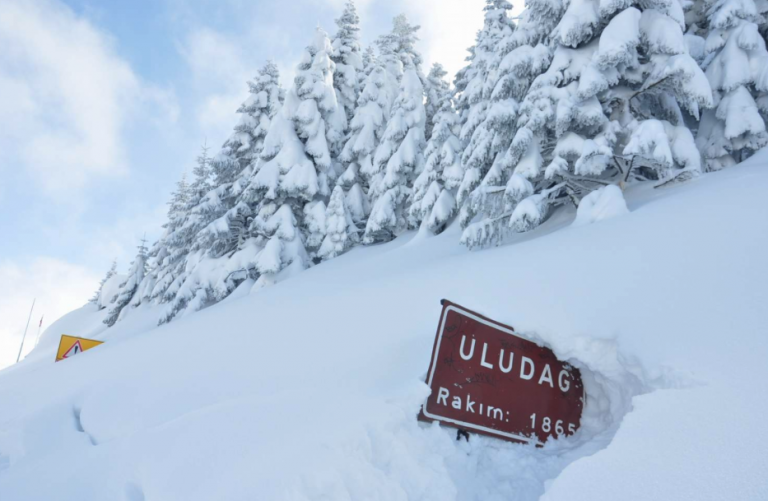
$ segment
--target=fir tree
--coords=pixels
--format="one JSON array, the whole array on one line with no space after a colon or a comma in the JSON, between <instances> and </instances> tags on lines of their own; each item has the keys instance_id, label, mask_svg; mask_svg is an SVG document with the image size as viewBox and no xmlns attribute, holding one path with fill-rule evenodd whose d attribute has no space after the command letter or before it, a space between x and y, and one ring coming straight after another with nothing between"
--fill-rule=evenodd
<instances>
[{"instance_id":1,"label":"fir tree","mask_svg":"<svg viewBox=\"0 0 768 501\"><path fill-rule=\"evenodd\" d=\"M95 292L93 297L89 301L89 302L97 305L99 309L103 309L105 307L101 305L101 297L104 284L112 278L116 273L117 261L118 260L114 259L110 268L104 277L100 282L99 287Z\"/></svg>"},{"instance_id":2,"label":"fir tree","mask_svg":"<svg viewBox=\"0 0 768 501\"><path fill-rule=\"evenodd\" d=\"M337 185L333 192L324 217L325 223L324 239L318 252L318 256L323 260L329 260L347 251L354 243L358 242L358 229L355 225L352 215L347 208L343 189Z\"/></svg>"},{"instance_id":3,"label":"fir tree","mask_svg":"<svg viewBox=\"0 0 768 501\"><path fill-rule=\"evenodd\" d=\"M305 145L305 151L312 159L318 174L318 194L325 197L330 196L330 186L338 177L333 160L340 152L343 142L346 125L346 116L338 101L333 85L335 66L330 57L333 50L327 35L322 29L317 28L314 43L307 47L303 59L299 64L295 81L294 91L300 102L292 117L295 124L297 133Z\"/></svg>"},{"instance_id":4,"label":"fir tree","mask_svg":"<svg viewBox=\"0 0 768 501\"><path fill-rule=\"evenodd\" d=\"M420 75L421 69L422 57L420 53L416 50L415 45L419 39L417 34L421 27L418 25L412 25L405 14L400 14L393 19L393 27L391 31L381 36L377 41L382 57L386 58L392 55L396 56L403 67L412 65Z\"/></svg>"},{"instance_id":5,"label":"fir tree","mask_svg":"<svg viewBox=\"0 0 768 501\"><path fill-rule=\"evenodd\" d=\"M440 63L434 63L427 77L425 84L425 92L426 96L425 107L426 118L425 127L425 137L428 142L431 139L435 116L440 110L443 104L445 94L449 91L450 87L448 83L444 78L448 73Z\"/></svg>"},{"instance_id":6,"label":"fir tree","mask_svg":"<svg viewBox=\"0 0 768 501\"><path fill-rule=\"evenodd\" d=\"M505 145L503 136L510 134L509 124L516 116L516 105L505 99L496 99L496 115L491 115L493 91L497 82L497 69L502 59L501 49L506 46L506 41L513 35L515 28L509 16L512 5L505 0L486 0L484 23L483 29L477 35L476 44L470 52L469 63L457 76L456 86L460 94L458 106L461 115L462 125L460 136L467 146L462 154L462 160L466 173L458 192L458 201L463 204L468 195L476 189L482 179L488 172ZM477 208L471 205L464 205L462 218L465 224L476 214Z\"/></svg>"},{"instance_id":7,"label":"fir tree","mask_svg":"<svg viewBox=\"0 0 768 501\"><path fill-rule=\"evenodd\" d=\"M412 63L406 67L402 80L399 94L393 106L391 116L382 142L377 149L374 161L374 169L370 191L375 201L366 228L363 240L366 244L390 240L396 236L398 232L406 228L406 211L405 202L410 192L409 186L415 176L421 173L423 161L425 114L423 101L424 91L415 67Z\"/></svg>"},{"instance_id":8,"label":"fir tree","mask_svg":"<svg viewBox=\"0 0 768 501\"><path fill-rule=\"evenodd\" d=\"M394 18L392 31L377 41L381 54L379 59L385 66L392 77L399 77L400 83L397 97L394 102L380 143L377 147L370 170L364 171L369 185L368 196L372 203L372 207L362 242L368 244L390 240L407 227L407 211L406 202L410 193L410 185L423 168L424 135L426 116L424 105L424 90L420 68L421 57L416 51L414 45L417 40L418 26L411 26L404 14Z\"/></svg>"},{"instance_id":9,"label":"fir tree","mask_svg":"<svg viewBox=\"0 0 768 501\"><path fill-rule=\"evenodd\" d=\"M159 302L159 298L153 294L158 286L158 281L168 280L172 276L173 266L166 266L171 259L173 247L170 243L171 239L175 232L183 223L186 217L186 211L190 196L191 188L186 179L186 173L184 173L171 196L171 200L168 203L167 221L162 225L164 232L158 241L152 246L147 254L147 272L131 303L132 307L153 301Z\"/></svg>"},{"instance_id":10,"label":"fir tree","mask_svg":"<svg viewBox=\"0 0 768 501\"><path fill-rule=\"evenodd\" d=\"M224 144L220 152L211 163L212 170L218 186L235 182L245 168L258 158L263 146L263 141L269 128L270 120L277 112L283 100L283 92L279 84L279 72L277 66L269 60L259 71L255 79L248 82L249 96L238 109L239 118L233 133Z\"/></svg>"},{"instance_id":11,"label":"fir tree","mask_svg":"<svg viewBox=\"0 0 768 501\"><path fill-rule=\"evenodd\" d=\"M252 233L263 240L263 248L255 258L255 268L259 274L258 285L267 285L277 280L279 275L289 275L302 270L311 265L310 252L314 253L322 242L324 235L325 201L330 194L329 184L337 179L332 156L340 143L345 121L344 109L339 106L333 86L334 62L330 59L331 45L326 34L318 28L313 44L308 47L298 68L293 88L288 92L283 110L277 115L267 136L259 167L251 182L250 191L263 200L251 226Z\"/></svg>"},{"instance_id":12,"label":"fir tree","mask_svg":"<svg viewBox=\"0 0 768 501\"><path fill-rule=\"evenodd\" d=\"M499 63L500 75L509 67L517 77L508 80L509 95L519 101L520 92L514 91L525 78L533 80L517 110L512 139L503 155L496 153L486 174L469 167L463 184L477 184L462 210L462 220L465 225L479 212L480 218L465 230L461 241L471 247L500 241L507 231L528 231L544 221L552 207L567 203L577 203L591 191L607 184L650 178L667 182L687 179L699 172L701 163L685 118L698 119L701 108L712 105L710 88L697 63L690 55L683 34L682 6L675 0L669 0L644 10L618 3L594 2L569 3L550 35L551 61L544 72L533 78L544 60L542 48L530 44L518 46ZM524 33L538 33L539 29L523 26ZM498 93L503 79L494 85L494 94Z\"/></svg>"},{"instance_id":13,"label":"fir tree","mask_svg":"<svg viewBox=\"0 0 768 501\"><path fill-rule=\"evenodd\" d=\"M364 222L370 211L368 198L364 191L369 185L373 170L373 156L384 135L393 102L397 95L398 89L398 77L386 69L385 60L371 57L369 73L364 82L355 113L350 125L350 133L342 152L341 159L347 168L338 181L355 199L354 204L357 209L355 216L355 222Z\"/></svg>"},{"instance_id":14,"label":"fir tree","mask_svg":"<svg viewBox=\"0 0 768 501\"><path fill-rule=\"evenodd\" d=\"M169 220L165 235L160 239L165 247L164 251L158 253L158 267L156 272L157 278L150 297L156 302L168 302L173 301L187 276L187 257L192 251L198 233L209 224L211 212L207 210L206 202L211 191L211 176L210 159L207 154L208 148L203 146L197 160L193 173L194 179L183 199L187 201L182 209L173 210L174 217L170 219L171 214L169 211ZM181 196L178 192L174 197Z\"/></svg>"},{"instance_id":15,"label":"fir tree","mask_svg":"<svg viewBox=\"0 0 768 501\"><path fill-rule=\"evenodd\" d=\"M425 150L426 161L424 169L414 182L409 214L410 224L415 227L422 224L432 233L439 233L457 210L455 195L464 173L461 163L462 145L458 136L460 128L459 118L453 108L451 90L445 90L440 97L442 101L440 111L435 115L433 134Z\"/></svg>"},{"instance_id":16,"label":"fir tree","mask_svg":"<svg viewBox=\"0 0 768 501\"><path fill-rule=\"evenodd\" d=\"M768 6L765 2L725 0L715 1L707 0L701 3L704 33L708 34L704 47L704 57L703 66L714 93L715 107L704 112L697 137L697 144L702 152L707 170L715 170L744 160L758 149L768 144L768 134L766 130L766 118L768 114L768 57L765 38L759 33L768 26L766 19Z\"/></svg>"},{"instance_id":17,"label":"fir tree","mask_svg":"<svg viewBox=\"0 0 768 501\"><path fill-rule=\"evenodd\" d=\"M128 277L121 285L118 293L108 314L107 318L103 322L109 327L113 326L123 315L124 308L130 303L138 289L139 285L145 276L146 266L147 250L144 239L138 247L138 252L128 272Z\"/></svg>"},{"instance_id":18,"label":"fir tree","mask_svg":"<svg viewBox=\"0 0 768 501\"><path fill-rule=\"evenodd\" d=\"M337 67L334 73L334 85L339 102L344 109L348 122L353 119L360 91L360 83L364 74L363 56L359 41L360 37L359 19L354 2L350 0L346 4L342 16L335 21L339 29L332 42L332 50L331 58Z\"/></svg>"},{"instance_id":19,"label":"fir tree","mask_svg":"<svg viewBox=\"0 0 768 501\"><path fill-rule=\"evenodd\" d=\"M224 145L222 152L213 162L214 185L191 210L191 231L196 233L186 260L182 281L173 282L178 291L161 322L165 322L182 313L189 314L226 297L244 280L250 277L255 279L258 275L254 267L254 257L263 246L263 238L253 233L251 227L262 202L259 194L250 189L252 179L256 174L272 123L280 112L285 94L279 83L279 73L275 64L270 61L259 70L257 78L249 83L251 95L240 109L259 125L250 131L252 139L252 154L239 161L239 171L233 180L228 176L233 170L221 169L228 164L220 160L228 155L228 143ZM209 272L213 265L223 276L218 276Z\"/></svg>"},{"instance_id":20,"label":"fir tree","mask_svg":"<svg viewBox=\"0 0 768 501\"><path fill-rule=\"evenodd\" d=\"M483 82L483 100L469 130L466 126L463 133L472 132L462 158L466 173L458 193L458 200L461 205L461 222L464 227L481 211L484 216L485 223L502 233L497 227L506 221L498 217L508 206L504 187L499 185L509 180L509 165L506 158L507 150L518 127L521 105L534 79L550 64L551 52L547 44L548 38L541 26L553 26L556 21L552 18L555 11L549 3L535 0L528 3L528 9L524 12L518 25L509 25L507 10L511 7L507 2L489 1L486 7L486 20L489 36L482 41L486 63L494 70L487 73ZM487 40L493 41L496 50L492 53L488 51Z\"/></svg>"},{"instance_id":21,"label":"fir tree","mask_svg":"<svg viewBox=\"0 0 768 501\"><path fill-rule=\"evenodd\" d=\"M238 111L241 115L241 121L235 129L235 133L224 145L220 154L215 157L211 163L214 180L213 192L207 193L200 210L208 224L197 234L194 250L203 250L207 255L215 258L230 254L240 247L250 236L247 231L248 220L253 216L251 196L246 191L263 148L265 139L273 119L280 109L284 98L284 92L279 83L279 72L275 64L269 60L259 71L254 81L249 82L250 96ZM233 150L232 146L240 143L238 139L244 132L241 131L243 120L251 125L246 132L248 136L248 149L244 152L240 149Z\"/></svg>"},{"instance_id":22,"label":"fir tree","mask_svg":"<svg viewBox=\"0 0 768 501\"><path fill-rule=\"evenodd\" d=\"M373 45L369 45L365 50L362 55L362 61L363 65L361 82L363 82L370 74L373 70L376 64L376 59L375 48Z\"/></svg>"}]
</instances>

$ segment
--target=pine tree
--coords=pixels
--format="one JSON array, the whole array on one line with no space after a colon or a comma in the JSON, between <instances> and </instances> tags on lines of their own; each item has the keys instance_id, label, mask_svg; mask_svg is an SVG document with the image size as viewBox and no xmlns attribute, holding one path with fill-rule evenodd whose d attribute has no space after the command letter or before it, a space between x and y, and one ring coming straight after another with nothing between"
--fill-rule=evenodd
<instances>
[{"instance_id":1,"label":"pine tree","mask_svg":"<svg viewBox=\"0 0 768 501\"><path fill-rule=\"evenodd\" d=\"M93 297L89 301L89 302L97 305L99 309L103 309L105 307L100 305L100 301L104 284L116 274L117 261L118 260L114 259L110 268L104 277L100 282L99 287L95 292Z\"/></svg>"},{"instance_id":2,"label":"pine tree","mask_svg":"<svg viewBox=\"0 0 768 501\"><path fill-rule=\"evenodd\" d=\"M533 78L546 59L540 47L528 44L515 47L499 64L500 75L508 67L516 77L507 80L511 98L521 96L514 89L527 78L533 80L517 110L512 139L503 155L496 154L485 175L469 166L465 179L477 185L462 208L462 222L466 224L479 212L480 218L466 228L461 241L471 247L499 242L507 231L527 231L542 223L553 207L568 203L576 204L591 191L607 184L650 178L666 182L688 179L700 171L700 161L686 117L697 120L701 109L712 104L711 91L704 75L688 51L683 34L683 8L677 0L669 0L644 10L618 3L604 4L595 0L584 3L569 3L550 35L551 61L544 72ZM524 33L537 33L538 29L525 26ZM493 93L497 94L504 79L495 84Z\"/></svg>"},{"instance_id":3,"label":"pine tree","mask_svg":"<svg viewBox=\"0 0 768 501\"><path fill-rule=\"evenodd\" d=\"M235 133L224 145L220 154L215 157L211 163L214 180L213 192L207 193L200 211L205 213L208 224L197 233L194 250L203 250L207 255L215 258L230 254L240 247L250 236L247 230L248 221L253 215L252 199L246 190L254 173L257 161L263 149L265 139L272 121L280 109L284 98L284 92L280 85L278 67L269 60L259 71L254 81L249 82L250 96L243 104L238 111L241 115L240 123L235 128ZM235 145L243 143L239 138L244 134L248 135L247 148L232 149ZM242 131L243 123L249 124L247 130Z\"/></svg>"},{"instance_id":4,"label":"pine tree","mask_svg":"<svg viewBox=\"0 0 768 501\"><path fill-rule=\"evenodd\" d=\"M109 327L113 326L123 315L124 308L130 303L144 277L146 269L146 264L147 250L144 239L141 243L138 247L138 252L129 270L127 279L120 285L120 289L104 323Z\"/></svg>"},{"instance_id":5,"label":"pine tree","mask_svg":"<svg viewBox=\"0 0 768 501\"><path fill-rule=\"evenodd\" d=\"M131 302L132 306L136 307L143 303L159 302L158 295L154 295L159 282L168 285L172 279L173 267L169 265L174 247L170 242L174 234L184 222L186 217L186 210L190 195L191 188L186 179L186 173L184 173L176 188L172 194L171 199L168 203L167 221L162 225L164 232L158 241L148 251L146 261L146 274Z\"/></svg>"},{"instance_id":6,"label":"pine tree","mask_svg":"<svg viewBox=\"0 0 768 501\"><path fill-rule=\"evenodd\" d=\"M410 185L423 169L425 140L424 135L426 116L424 105L424 90L420 69L421 56L416 52L414 45L417 40L418 26L412 26L403 14L394 19L392 31L379 39L378 43L381 54L379 60L383 62L393 77L402 73L397 97L393 104L382 139L376 150L370 170L366 172L369 185L368 195L373 204L363 238L365 244L389 241L407 227L407 211L406 202L410 193Z\"/></svg>"},{"instance_id":7,"label":"pine tree","mask_svg":"<svg viewBox=\"0 0 768 501\"><path fill-rule=\"evenodd\" d=\"M298 67L293 88L288 92L283 109L275 118L266 139L262 157L249 189L252 194L261 198L262 203L251 225L251 232L262 239L264 247L256 257L255 267L259 274L258 285L269 285L282 276L300 271L311 265L311 259L324 238L325 201L330 194L329 185L338 178L332 157L340 145L346 118L343 109L338 103L333 85L334 62L329 58L332 50L327 34L318 28L313 44L308 47Z\"/></svg>"},{"instance_id":8,"label":"pine tree","mask_svg":"<svg viewBox=\"0 0 768 501\"><path fill-rule=\"evenodd\" d=\"M421 70L422 58L421 54L416 50L415 45L419 39L417 34L421 27L418 25L412 25L405 14L400 14L393 19L393 27L391 31L381 36L376 42L379 47L382 58L387 59L393 55L398 59L403 67L412 65L420 75Z\"/></svg>"},{"instance_id":9,"label":"pine tree","mask_svg":"<svg viewBox=\"0 0 768 501\"><path fill-rule=\"evenodd\" d=\"M332 42L333 51L331 57L336 66L334 74L334 86L340 105L344 108L348 123L353 119L360 91L360 86L364 69L362 53L359 41L360 37L359 19L354 2L350 0L346 4L342 16L336 20L338 31Z\"/></svg>"},{"instance_id":10,"label":"pine tree","mask_svg":"<svg viewBox=\"0 0 768 501\"><path fill-rule=\"evenodd\" d=\"M371 56L369 73L364 82L355 113L350 125L350 133L341 154L341 159L347 168L338 181L353 199L349 202L355 207L353 211L356 223L364 222L370 212L370 205L365 190L369 185L373 170L373 156L383 137L393 102L397 95L399 85L396 75L386 69L385 61Z\"/></svg>"},{"instance_id":11,"label":"pine tree","mask_svg":"<svg viewBox=\"0 0 768 501\"><path fill-rule=\"evenodd\" d=\"M450 86L444 78L448 73L440 63L434 63L427 77L425 84L425 92L426 96L425 107L426 118L425 133L425 137L428 142L431 139L435 116L440 110L443 104L445 93L450 91Z\"/></svg>"},{"instance_id":12,"label":"pine tree","mask_svg":"<svg viewBox=\"0 0 768 501\"><path fill-rule=\"evenodd\" d=\"M425 113L423 101L424 91L415 67L412 63L406 67L402 80L399 94L393 106L391 116L382 142L377 149L374 161L374 169L370 191L375 201L366 228L363 242L367 244L391 240L407 226L405 201L410 193L409 186L415 176L419 174L423 168Z\"/></svg>"},{"instance_id":13,"label":"pine tree","mask_svg":"<svg viewBox=\"0 0 768 501\"><path fill-rule=\"evenodd\" d=\"M452 93L449 88L441 94L441 108L434 118L434 129L425 151L426 161L424 169L414 182L409 214L409 219L412 226L416 227L423 223L432 234L440 233L450 219L455 215L457 208L455 196L464 174L463 166L461 164L462 144L458 136L460 129L459 117L454 110L452 100Z\"/></svg>"},{"instance_id":14,"label":"pine tree","mask_svg":"<svg viewBox=\"0 0 768 501\"><path fill-rule=\"evenodd\" d=\"M465 200L478 186L505 147L506 137L513 132L509 125L516 119L517 105L507 99L497 98L493 103L492 98L497 81L498 69L503 57L502 50L507 51L510 40L516 30L509 13L513 6L505 0L486 0L484 26L477 36L476 44L470 52L469 65L459 72L456 79L456 86L460 94L458 106L462 121L461 139L466 145L462 155L462 163L466 171L457 195L458 201L462 205L462 222L465 226L477 213L478 207L472 204L465 204ZM495 114L490 113L495 105Z\"/></svg>"},{"instance_id":15,"label":"pine tree","mask_svg":"<svg viewBox=\"0 0 768 501\"><path fill-rule=\"evenodd\" d=\"M277 112L283 100L283 92L279 84L279 72L277 67L272 61L268 61L258 72L256 78L252 81L247 82L249 87L249 96L238 109L239 118L233 133L224 144L220 152L211 163L217 186L232 183L239 177L241 172L254 160L258 159L271 119Z\"/></svg>"},{"instance_id":16,"label":"pine tree","mask_svg":"<svg viewBox=\"0 0 768 501\"><path fill-rule=\"evenodd\" d=\"M185 195L178 192L173 197L183 197L186 201L182 209L178 208L169 213L169 220L165 235L161 239L166 249L158 254L157 278L150 297L156 302L172 302L188 275L187 258L193 250L198 233L210 223L211 214L207 202L211 193L211 174L210 159L207 154L208 148L203 146L197 160L193 173L194 179Z\"/></svg>"},{"instance_id":17,"label":"pine tree","mask_svg":"<svg viewBox=\"0 0 768 501\"><path fill-rule=\"evenodd\" d=\"M343 189L338 185L333 192L325 214L325 236L318 252L318 256L325 261L333 258L345 252L355 243L359 241L358 233L358 229L355 225L352 215L347 208Z\"/></svg>"},{"instance_id":18,"label":"pine tree","mask_svg":"<svg viewBox=\"0 0 768 501\"><path fill-rule=\"evenodd\" d=\"M224 145L221 152L211 163L213 186L207 185L190 204L188 218L179 235L185 243L185 253L172 283L165 294L165 300L171 302L159 323L166 323L181 314L189 314L226 297L247 277L257 278L253 257L263 248L263 237L252 232L253 221L261 207L260 195L250 189L252 179L256 174L272 123L280 112L285 94L279 83L279 74L276 65L270 61L260 70L254 82L249 82L251 95L239 110L248 121L256 125L248 130L250 147L248 155L234 155L231 147L242 132L237 126L234 136ZM223 277L209 271L214 265Z\"/></svg>"},{"instance_id":19,"label":"pine tree","mask_svg":"<svg viewBox=\"0 0 768 501\"><path fill-rule=\"evenodd\" d=\"M697 137L697 145L703 154L706 170L716 170L744 160L754 152L767 144L766 119L768 112L768 55L765 38L759 33L767 27L768 6L765 2L725 0L706 0L701 4L703 29L708 34L705 45L703 66L714 93L715 107L703 113Z\"/></svg>"},{"instance_id":20,"label":"pine tree","mask_svg":"<svg viewBox=\"0 0 768 501\"><path fill-rule=\"evenodd\" d=\"M312 159L318 174L318 194L324 197L330 196L330 187L340 173L336 173L333 161L341 150L346 126L346 116L339 104L333 84L335 65L331 59L332 49L327 35L322 29L317 28L314 43L307 47L304 56L297 69L294 91L300 102L292 118L295 124L297 133L305 145L305 151Z\"/></svg>"},{"instance_id":21,"label":"pine tree","mask_svg":"<svg viewBox=\"0 0 768 501\"><path fill-rule=\"evenodd\" d=\"M371 209L368 198L363 188L365 181L358 171L357 164L352 163L337 181L337 186L343 188L345 195L345 205L350 212L355 223L364 226Z\"/></svg>"},{"instance_id":22,"label":"pine tree","mask_svg":"<svg viewBox=\"0 0 768 501\"><path fill-rule=\"evenodd\" d=\"M363 65L361 82L364 82L366 78L370 75L376 65L376 57L375 48L373 45L369 45L365 50L362 55L362 59ZM361 88L362 91L362 85Z\"/></svg>"}]
</instances>

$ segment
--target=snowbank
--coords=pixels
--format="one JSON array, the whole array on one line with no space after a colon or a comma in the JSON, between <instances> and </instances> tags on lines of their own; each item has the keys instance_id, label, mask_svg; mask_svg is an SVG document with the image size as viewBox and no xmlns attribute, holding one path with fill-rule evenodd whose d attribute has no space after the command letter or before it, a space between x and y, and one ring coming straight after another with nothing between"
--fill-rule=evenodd
<instances>
[{"instance_id":1,"label":"snowbank","mask_svg":"<svg viewBox=\"0 0 768 501\"><path fill-rule=\"evenodd\" d=\"M628 209L621 190L617 185L609 185L592 192L581 200L573 226L581 226L599 221L616 217L629 213Z\"/></svg>"},{"instance_id":2,"label":"snowbank","mask_svg":"<svg viewBox=\"0 0 768 501\"><path fill-rule=\"evenodd\" d=\"M459 228L408 244L410 236L373 248L357 249L275 286L232 299L157 329L152 326L159 312L137 309L111 330L95 332L101 313L85 307L50 327L35 352L22 363L0 372L0 499L161 500L319 499L532 500L765 499L768 495L768 430L761 421L768 414L766 317L768 265L768 206L761 200L768 183L768 153L746 164L663 190L641 185L626 192L632 215L570 230L573 214L561 214L504 247L472 253L457 245ZM415 422L415 415L428 390L423 383L443 297L509 324L581 368L589 397L581 430L573 437L538 449L477 436L457 443L454 430ZM66 329L70 335L93 334L107 343L68 361L52 364L55 340Z\"/></svg>"}]
</instances>

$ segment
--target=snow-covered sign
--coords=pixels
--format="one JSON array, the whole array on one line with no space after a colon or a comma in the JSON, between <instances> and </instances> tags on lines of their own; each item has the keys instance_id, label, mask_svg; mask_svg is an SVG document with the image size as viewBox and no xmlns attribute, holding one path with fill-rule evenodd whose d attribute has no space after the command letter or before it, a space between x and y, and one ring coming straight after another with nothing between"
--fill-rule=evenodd
<instances>
[{"instance_id":1,"label":"snow-covered sign","mask_svg":"<svg viewBox=\"0 0 768 501\"><path fill-rule=\"evenodd\" d=\"M100 341L93 340L64 335L62 334L56 358L56 362L69 358L104 343Z\"/></svg>"},{"instance_id":2,"label":"snow-covered sign","mask_svg":"<svg viewBox=\"0 0 768 501\"><path fill-rule=\"evenodd\" d=\"M585 396L581 375L578 369L557 359L552 351L516 335L513 329L455 304L442 300L443 307L427 378L432 393L424 404L419 418L428 421L437 421L466 430L512 441L541 444L551 437L572 435L579 427Z\"/></svg>"}]
</instances>

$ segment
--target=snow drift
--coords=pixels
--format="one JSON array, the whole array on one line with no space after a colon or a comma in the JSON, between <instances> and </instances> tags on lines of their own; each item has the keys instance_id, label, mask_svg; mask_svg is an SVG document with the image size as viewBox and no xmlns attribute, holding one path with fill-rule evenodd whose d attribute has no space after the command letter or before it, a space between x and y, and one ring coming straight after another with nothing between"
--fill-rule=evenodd
<instances>
[{"instance_id":1,"label":"snow drift","mask_svg":"<svg viewBox=\"0 0 768 501\"><path fill-rule=\"evenodd\" d=\"M224 302L156 329L161 310L142 305L108 331L102 322L106 313L91 304L62 318L47 330L38 347L25 361L0 373L0 499L7 500L281 500L529 500L766 499L768 495L768 432L763 418L768 412L766 331L768 210L761 193L768 185L767 152L741 166L695 179L687 184L654 190L651 184L632 186L624 195L630 212L618 218L589 217L596 223L572 228L574 212L559 212L537 229L500 248L471 253L457 244L459 229L454 225L435 238L406 236L384 245L354 250L273 287L248 294L247 284ZM415 415L428 390L424 382L442 298L448 298L516 328L523 335L548 346L582 370L588 397L581 430L574 436L538 448L474 436L468 442L455 440L455 430L416 422ZM63 363L52 363L60 334L94 337L107 343Z\"/></svg>"}]
</instances>

